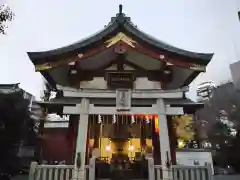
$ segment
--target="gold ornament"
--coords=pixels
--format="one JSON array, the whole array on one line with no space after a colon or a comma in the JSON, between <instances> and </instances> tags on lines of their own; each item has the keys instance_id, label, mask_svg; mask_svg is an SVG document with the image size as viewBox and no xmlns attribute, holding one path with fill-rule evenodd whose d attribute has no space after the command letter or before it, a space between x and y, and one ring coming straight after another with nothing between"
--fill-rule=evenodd
<instances>
[{"instance_id":1,"label":"gold ornament","mask_svg":"<svg viewBox=\"0 0 240 180\"><path fill-rule=\"evenodd\" d=\"M135 48L135 45L134 44L138 43L123 33L121 32L120 31L117 35L111 38L104 43L107 43L107 47L106 45L107 48L111 47L111 46L116 44L121 41L125 43L134 48Z\"/></svg>"}]
</instances>

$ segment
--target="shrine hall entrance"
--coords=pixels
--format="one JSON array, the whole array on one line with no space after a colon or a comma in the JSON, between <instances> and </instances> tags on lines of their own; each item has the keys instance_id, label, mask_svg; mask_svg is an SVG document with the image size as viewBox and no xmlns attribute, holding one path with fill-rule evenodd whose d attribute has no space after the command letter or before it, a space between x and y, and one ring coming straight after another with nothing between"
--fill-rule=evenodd
<instances>
[{"instance_id":1,"label":"shrine hall entrance","mask_svg":"<svg viewBox=\"0 0 240 180\"><path fill-rule=\"evenodd\" d=\"M148 178L148 166L147 161L145 158L146 156L155 154L156 156L160 156L159 138L158 129L158 120L157 116L153 115L107 115L93 114L89 116L88 134L87 157L87 161L93 156L98 157L96 163L96 178L106 178L117 176L125 176L135 178Z\"/></svg>"}]
</instances>

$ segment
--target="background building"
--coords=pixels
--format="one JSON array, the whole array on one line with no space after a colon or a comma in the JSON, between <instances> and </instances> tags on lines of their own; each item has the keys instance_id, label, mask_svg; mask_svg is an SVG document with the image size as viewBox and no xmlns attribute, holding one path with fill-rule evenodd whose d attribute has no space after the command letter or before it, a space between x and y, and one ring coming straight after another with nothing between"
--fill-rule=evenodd
<instances>
[{"instance_id":1,"label":"background building","mask_svg":"<svg viewBox=\"0 0 240 180\"><path fill-rule=\"evenodd\" d=\"M213 93L213 89L215 88L215 83L214 85L213 81L208 81L204 82L198 85L197 88L197 101L201 101L199 102L206 100L207 100L212 97Z\"/></svg>"}]
</instances>

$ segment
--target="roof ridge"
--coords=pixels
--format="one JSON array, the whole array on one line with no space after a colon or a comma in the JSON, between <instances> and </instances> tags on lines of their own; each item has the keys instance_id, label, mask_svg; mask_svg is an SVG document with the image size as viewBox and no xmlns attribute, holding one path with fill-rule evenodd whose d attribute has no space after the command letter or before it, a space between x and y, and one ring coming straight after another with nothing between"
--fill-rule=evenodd
<instances>
[{"instance_id":1,"label":"roof ridge","mask_svg":"<svg viewBox=\"0 0 240 180\"><path fill-rule=\"evenodd\" d=\"M132 19L122 12L122 6L120 3L119 7L119 11L116 15L116 16L111 18L110 22L101 30L89 36L84 38L79 41L72 43L66 46L55 49L45 51L37 52L28 52L28 54L30 58L33 62L37 64L38 59L40 62L42 59L46 59L46 57L52 57L64 53L76 51L79 49L89 46L93 43L99 41L109 34L113 33L117 28L122 27L134 35L138 37L149 44L163 50L178 54L183 56L188 57L195 59L200 59L205 61L200 62L206 65L211 59L213 55L214 54L208 53L202 53L194 52L179 48L170 44L160 40L145 32L140 30L131 20Z\"/></svg>"}]
</instances>

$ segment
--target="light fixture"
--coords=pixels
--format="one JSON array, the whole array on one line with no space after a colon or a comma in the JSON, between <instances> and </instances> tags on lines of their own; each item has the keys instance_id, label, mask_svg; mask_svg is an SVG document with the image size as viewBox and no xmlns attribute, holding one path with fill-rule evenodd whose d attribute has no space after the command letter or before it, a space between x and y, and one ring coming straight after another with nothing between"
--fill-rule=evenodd
<instances>
[{"instance_id":1,"label":"light fixture","mask_svg":"<svg viewBox=\"0 0 240 180\"><path fill-rule=\"evenodd\" d=\"M132 145L130 145L128 149L129 151L133 151L134 150L134 146Z\"/></svg>"},{"instance_id":2,"label":"light fixture","mask_svg":"<svg viewBox=\"0 0 240 180\"><path fill-rule=\"evenodd\" d=\"M105 147L106 151L110 151L111 149L111 147L112 146L108 145Z\"/></svg>"}]
</instances>

